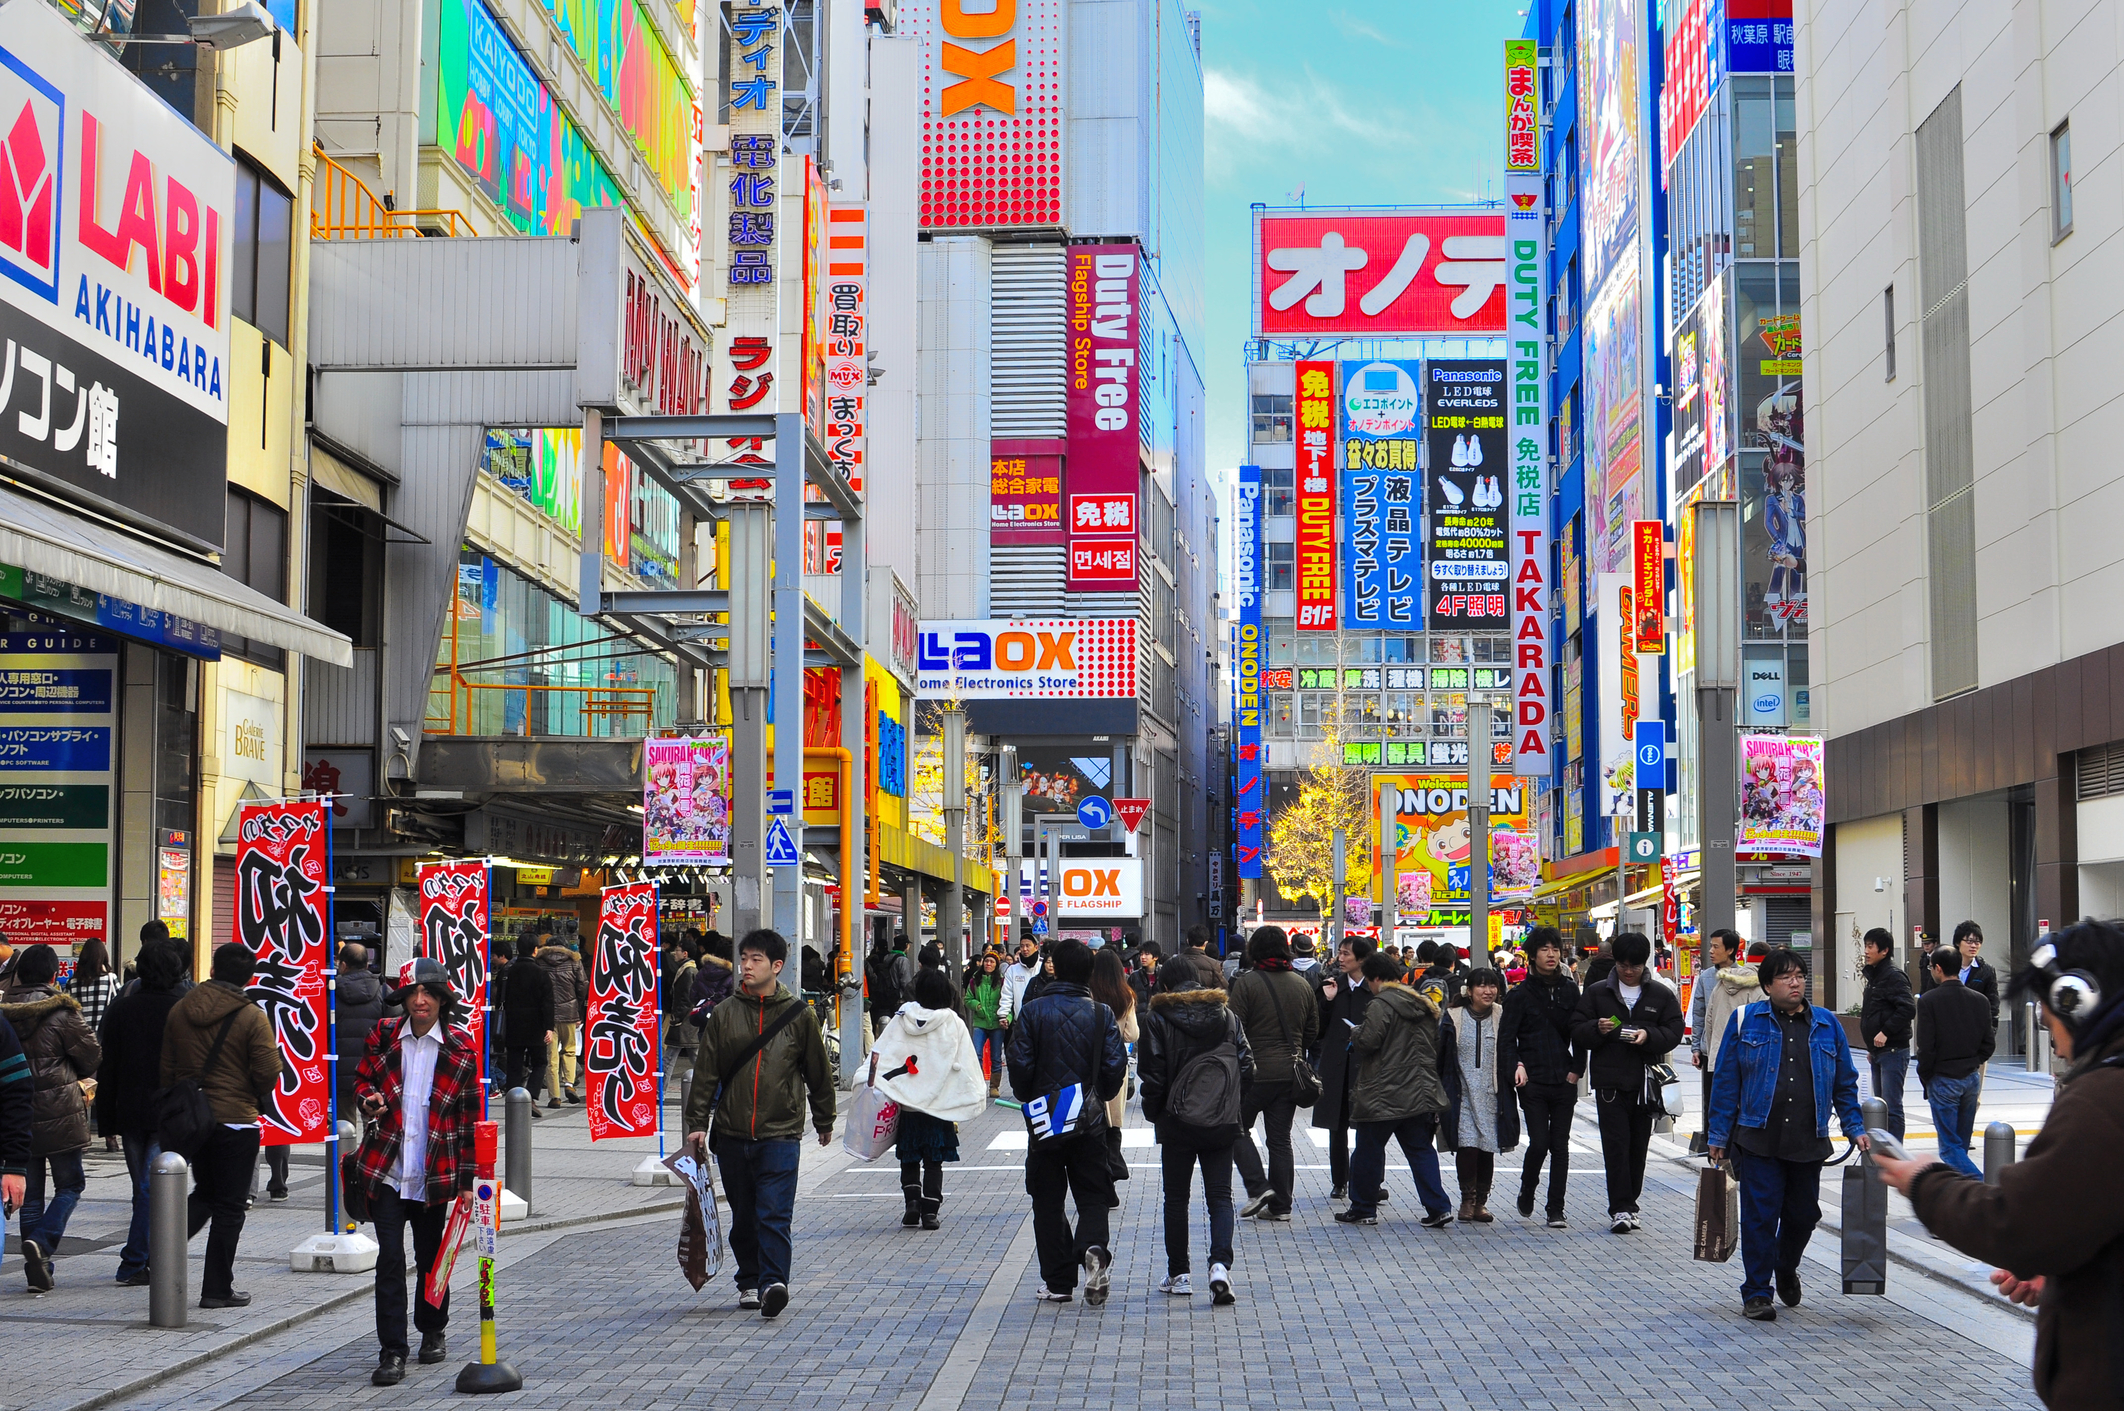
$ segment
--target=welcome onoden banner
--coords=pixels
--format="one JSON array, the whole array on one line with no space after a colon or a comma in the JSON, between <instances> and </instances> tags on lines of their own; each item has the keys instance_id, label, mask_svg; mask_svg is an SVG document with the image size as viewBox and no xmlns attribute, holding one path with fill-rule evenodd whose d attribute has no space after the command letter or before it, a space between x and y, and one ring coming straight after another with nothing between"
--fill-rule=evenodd
<instances>
[{"instance_id":1,"label":"welcome onoden banner","mask_svg":"<svg viewBox=\"0 0 2124 1411\"><path fill-rule=\"evenodd\" d=\"M490 890L491 870L484 861L428 863L419 868L420 934L416 954L440 962L465 1011L463 1023L472 1036L482 1091L487 1087L489 1064Z\"/></svg>"},{"instance_id":2,"label":"welcome onoden banner","mask_svg":"<svg viewBox=\"0 0 2124 1411\"><path fill-rule=\"evenodd\" d=\"M332 1050L326 974L331 957L329 799L253 803L240 807L236 876L235 936L256 958L248 996L266 1012L281 1056L281 1074L261 1112L262 1144L269 1146L326 1141L334 1118L334 1089L328 1056Z\"/></svg>"}]
</instances>

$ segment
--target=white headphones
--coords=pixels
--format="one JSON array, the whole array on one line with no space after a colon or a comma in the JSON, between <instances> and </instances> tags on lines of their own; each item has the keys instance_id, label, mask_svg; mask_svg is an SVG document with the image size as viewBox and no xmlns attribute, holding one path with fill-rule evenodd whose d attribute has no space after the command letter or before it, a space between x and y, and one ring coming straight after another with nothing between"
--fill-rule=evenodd
<instances>
[{"instance_id":1,"label":"white headphones","mask_svg":"<svg viewBox=\"0 0 2124 1411\"><path fill-rule=\"evenodd\" d=\"M2039 989L2049 1010L2069 1027L2076 1029L2080 1023L2100 1009L2103 1003L2103 990L2095 976L2086 970L2059 970L2056 945L2047 942L2032 953L2029 961L2031 968L2037 972Z\"/></svg>"}]
</instances>

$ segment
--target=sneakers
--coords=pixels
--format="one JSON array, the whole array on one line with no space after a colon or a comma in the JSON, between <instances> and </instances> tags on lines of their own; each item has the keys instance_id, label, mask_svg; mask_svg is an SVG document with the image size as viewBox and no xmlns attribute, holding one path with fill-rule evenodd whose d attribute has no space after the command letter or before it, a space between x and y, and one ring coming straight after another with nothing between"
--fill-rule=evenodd
<instances>
[{"instance_id":1,"label":"sneakers","mask_svg":"<svg viewBox=\"0 0 2124 1411\"><path fill-rule=\"evenodd\" d=\"M746 1288L739 1291L739 1309L744 1310L757 1310L761 1305L761 1298L758 1290Z\"/></svg>"},{"instance_id":2,"label":"sneakers","mask_svg":"<svg viewBox=\"0 0 2124 1411\"><path fill-rule=\"evenodd\" d=\"M26 1281L29 1289L36 1292L52 1291L55 1284L52 1263L42 1245L34 1239L22 1239L21 1243Z\"/></svg>"},{"instance_id":3,"label":"sneakers","mask_svg":"<svg viewBox=\"0 0 2124 1411\"><path fill-rule=\"evenodd\" d=\"M131 1274L118 1276L115 1280L116 1286L129 1287L143 1287L151 1285L151 1278L149 1269L143 1268Z\"/></svg>"},{"instance_id":4,"label":"sneakers","mask_svg":"<svg viewBox=\"0 0 2124 1411\"><path fill-rule=\"evenodd\" d=\"M1168 1275L1159 1286L1159 1292L1180 1297L1191 1296L1193 1292L1190 1273L1184 1272Z\"/></svg>"},{"instance_id":5,"label":"sneakers","mask_svg":"<svg viewBox=\"0 0 2124 1411\"><path fill-rule=\"evenodd\" d=\"M1086 1282L1084 1288L1084 1298L1087 1305L1096 1307L1101 1306L1107 1301L1110 1285L1111 1255L1102 1248L1095 1246L1086 1250L1083 1259L1083 1266L1086 1272Z\"/></svg>"},{"instance_id":6,"label":"sneakers","mask_svg":"<svg viewBox=\"0 0 2124 1411\"><path fill-rule=\"evenodd\" d=\"M1450 1209L1427 1214L1419 1223L1424 1227L1431 1229L1443 1229L1454 1223L1455 1216Z\"/></svg>"},{"instance_id":7,"label":"sneakers","mask_svg":"<svg viewBox=\"0 0 2124 1411\"><path fill-rule=\"evenodd\" d=\"M1252 1198L1238 1211L1240 1218L1256 1218L1266 1210L1274 1197L1274 1191L1269 1191Z\"/></svg>"},{"instance_id":8,"label":"sneakers","mask_svg":"<svg viewBox=\"0 0 2124 1411\"><path fill-rule=\"evenodd\" d=\"M1546 1221L1547 1227L1553 1229L1568 1229L1568 1223L1564 1215L1559 1212L1549 1216Z\"/></svg>"},{"instance_id":9,"label":"sneakers","mask_svg":"<svg viewBox=\"0 0 2124 1411\"><path fill-rule=\"evenodd\" d=\"M1802 1288L1797 1270L1777 1269L1775 1273L1775 1283L1778 1298L1788 1307L1798 1307L1802 1300Z\"/></svg>"},{"instance_id":10,"label":"sneakers","mask_svg":"<svg viewBox=\"0 0 2124 1411\"><path fill-rule=\"evenodd\" d=\"M763 1318L770 1319L777 1317L789 1303L789 1291L786 1285L778 1282L767 1286L761 1293L760 1308Z\"/></svg>"},{"instance_id":11,"label":"sneakers","mask_svg":"<svg viewBox=\"0 0 2124 1411\"><path fill-rule=\"evenodd\" d=\"M1037 1301L1056 1303L1068 1303L1073 1301L1073 1294L1069 1291L1058 1291L1042 1286L1037 1291Z\"/></svg>"},{"instance_id":12,"label":"sneakers","mask_svg":"<svg viewBox=\"0 0 2124 1411\"><path fill-rule=\"evenodd\" d=\"M1628 1217L1630 1225L1630 1229L1634 1232L1642 1229L1642 1222L1637 1211L1628 1212Z\"/></svg>"},{"instance_id":13,"label":"sneakers","mask_svg":"<svg viewBox=\"0 0 2124 1411\"><path fill-rule=\"evenodd\" d=\"M438 1331L430 1333L423 1333L418 1353L418 1361L423 1364L439 1364L447 1358L447 1341L445 1332Z\"/></svg>"},{"instance_id":14,"label":"sneakers","mask_svg":"<svg viewBox=\"0 0 2124 1411\"><path fill-rule=\"evenodd\" d=\"M1235 1303L1236 1299L1232 1287L1229 1271L1226 1266L1220 1263L1213 1263L1210 1272L1210 1283L1213 1305L1226 1306Z\"/></svg>"},{"instance_id":15,"label":"sneakers","mask_svg":"<svg viewBox=\"0 0 2124 1411\"><path fill-rule=\"evenodd\" d=\"M1758 1296L1745 1300L1743 1311L1745 1317L1751 1320L1768 1322L1777 1320L1777 1311L1768 1297Z\"/></svg>"},{"instance_id":16,"label":"sneakers","mask_svg":"<svg viewBox=\"0 0 2124 1411\"><path fill-rule=\"evenodd\" d=\"M1523 1192L1517 1199L1517 1210L1523 1218L1532 1218L1535 1204L1535 1195L1531 1192Z\"/></svg>"},{"instance_id":17,"label":"sneakers","mask_svg":"<svg viewBox=\"0 0 2124 1411\"><path fill-rule=\"evenodd\" d=\"M1334 1213L1334 1220L1339 1223L1359 1225L1376 1226L1379 1222L1376 1212L1359 1212L1355 1207Z\"/></svg>"},{"instance_id":18,"label":"sneakers","mask_svg":"<svg viewBox=\"0 0 2124 1411\"><path fill-rule=\"evenodd\" d=\"M1618 1235L1629 1233L1633 1227L1630 1216L1626 1212L1614 1214L1611 1218L1611 1232Z\"/></svg>"},{"instance_id":19,"label":"sneakers","mask_svg":"<svg viewBox=\"0 0 2124 1411\"><path fill-rule=\"evenodd\" d=\"M1269 1222L1290 1222L1292 1218L1291 1212L1287 1210L1265 1209L1255 1218L1260 1221Z\"/></svg>"}]
</instances>

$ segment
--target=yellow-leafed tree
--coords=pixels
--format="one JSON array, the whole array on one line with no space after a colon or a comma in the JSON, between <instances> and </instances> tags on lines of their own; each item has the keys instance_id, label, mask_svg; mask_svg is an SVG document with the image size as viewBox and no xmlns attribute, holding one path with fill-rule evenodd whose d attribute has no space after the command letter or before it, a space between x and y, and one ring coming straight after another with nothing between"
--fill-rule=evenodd
<instances>
[{"instance_id":1,"label":"yellow-leafed tree","mask_svg":"<svg viewBox=\"0 0 2124 1411\"><path fill-rule=\"evenodd\" d=\"M1285 900L1310 897L1325 921L1334 897L1333 836L1341 828L1345 838L1345 879L1350 895L1363 895L1369 890L1372 815L1370 771L1363 767L1344 767L1340 714L1332 709L1323 723L1323 737L1313 748L1311 765L1299 782L1297 799L1277 815L1270 825L1266 866Z\"/></svg>"}]
</instances>

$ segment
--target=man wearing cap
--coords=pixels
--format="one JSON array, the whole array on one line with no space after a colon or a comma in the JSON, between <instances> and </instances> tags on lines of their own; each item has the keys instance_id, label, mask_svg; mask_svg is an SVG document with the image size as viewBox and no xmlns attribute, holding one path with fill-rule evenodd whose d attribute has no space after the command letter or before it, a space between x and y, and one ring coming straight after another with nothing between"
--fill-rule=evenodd
<instances>
[{"instance_id":1,"label":"man wearing cap","mask_svg":"<svg viewBox=\"0 0 2124 1411\"><path fill-rule=\"evenodd\" d=\"M455 1024L461 1007L442 964L432 958L409 961L390 1000L405 1013L378 1021L352 1084L368 1127L350 1181L350 1202L366 1202L380 1245L376 1269L376 1321L381 1355L371 1383L387 1387L404 1379L408 1352L404 1235L412 1229L417 1278L423 1287L438 1258L450 1205L473 1187L474 1169L473 1135L480 1108L476 1056L469 1032ZM418 1361L437 1364L446 1357L447 1289L439 1306L429 1304L417 1288L413 1322L422 1335Z\"/></svg>"},{"instance_id":2,"label":"man wearing cap","mask_svg":"<svg viewBox=\"0 0 2124 1411\"><path fill-rule=\"evenodd\" d=\"M2124 1204L2114 1198L2117 1171L2124 1158L2124 963L2124 929L2090 918L2065 929L2037 948L2013 980L2009 996L2036 998L2060 1063L2069 1064L2041 1130L2020 1158L1988 1183L1934 1159L1873 1158L1886 1180L1907 1196L1929 1233L1966 1254L2000 1265L1990 1279L2008 1299L2038 1309L2032 1376L2037 1394L2049 1408L2114 1407L2124 1402Z\"/></svg>"}]
</instances>

